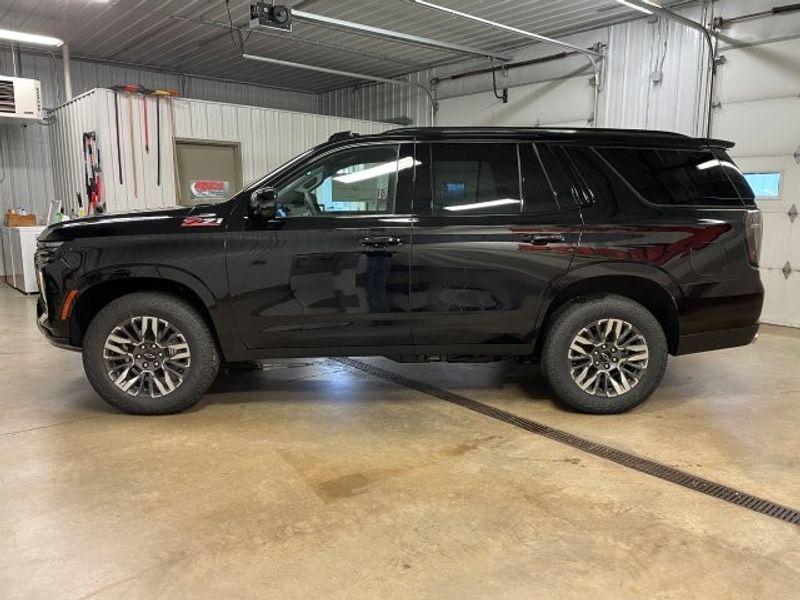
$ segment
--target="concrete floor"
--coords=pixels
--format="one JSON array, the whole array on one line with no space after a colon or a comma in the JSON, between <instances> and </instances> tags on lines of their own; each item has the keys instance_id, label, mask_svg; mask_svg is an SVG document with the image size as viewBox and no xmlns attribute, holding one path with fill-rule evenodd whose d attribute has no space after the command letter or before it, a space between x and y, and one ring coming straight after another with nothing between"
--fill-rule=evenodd
<instances>
[{"instance_id":1,"label":"concrete floor","mask_svg":"<svg viewBox=\"0 0 800 600\"><path fill-rule=\"evenodd\" d=\"M2 286L0 292L0 591L2 598L654 598L797 598L800 575L800 528L631 470L464 409L324 360L274 362L266 371L222 376L198 408L183 415L149 418L126 416L107 408L86 383L78 355L49 347L34 326L34 300ZM800 385L800 333L768 327L752 347L672 360L661 390L645 405L627 415L592 418L555 409L537 373L511 365L399 365L382 359L371 362L551 425L795 507L800 506Z\"/></svg>"}]
</instances>

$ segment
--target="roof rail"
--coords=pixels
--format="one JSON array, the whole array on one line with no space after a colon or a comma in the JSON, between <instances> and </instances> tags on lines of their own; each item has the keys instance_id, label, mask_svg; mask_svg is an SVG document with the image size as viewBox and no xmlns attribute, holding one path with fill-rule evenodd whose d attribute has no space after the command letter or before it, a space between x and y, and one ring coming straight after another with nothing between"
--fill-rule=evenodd
<instances>
[{"instance_id":1,"label":"roof rail","mask_svg":"<svg viewBox=\"0 0 800 600\"><path fill-rule=\"evenodd\" d=\"M337 142L359 137L359 134L355 133L351 131L341 131L343 132L338 132L331 135L328 141L331 142Z\"/></svg>"}]
</instances>

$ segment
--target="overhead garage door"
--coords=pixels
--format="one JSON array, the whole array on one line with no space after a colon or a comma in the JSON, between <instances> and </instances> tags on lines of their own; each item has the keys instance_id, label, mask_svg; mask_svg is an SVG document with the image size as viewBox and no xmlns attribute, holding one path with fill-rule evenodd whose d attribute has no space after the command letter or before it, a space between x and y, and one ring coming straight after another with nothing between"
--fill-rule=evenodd
<instances>
[{"instance_id":1,"label":"overhead garage door","mask_svg":"<svg viewBox=\"0 0 800 600\"><path fill-rule=\"evenodd\" d=\"M713 136L734 141L737 145L731 153L744 173L761 174L751 176L761 189L757 203L764 213L764 240L762 258L762 276L766 290L765 308L762 318L765 322L800 327L800 217L795 217L795 211L800 210L800 75L800 40L791 40L751 47L724 51L725 63L719 70L718 95L721 106L714 112Z\"/></svg>"}]
</instances>

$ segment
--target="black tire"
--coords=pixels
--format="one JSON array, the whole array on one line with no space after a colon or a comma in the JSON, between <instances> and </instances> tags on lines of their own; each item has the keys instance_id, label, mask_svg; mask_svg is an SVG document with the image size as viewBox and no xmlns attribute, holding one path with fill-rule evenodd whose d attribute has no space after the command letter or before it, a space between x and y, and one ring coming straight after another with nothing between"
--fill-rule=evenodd
<instances>
[{"instance_id":1,"label":"black tire","mask_svg":"<svg viewBox=\"0 0 800 600\"><path fill-rule=\"evenodd\" d=\"M560 402L569 408L579 412L595 414L611 414L625 412L644 402L658 386L666 369L668 354L667 342L662 327L654 316L643 306L627 298L614 295L597 295L579 298L565 305L556 312L550 322L542 352L541 368L544 379L551 387ZM620 319L632 325L645 339L649 358L635 385L629 390L611 397L590 393L581 388L571 374L573 363L569 357L570 347L578 334L592 324L605 319Z\"/></svg>"},{"instance_id":2,"label":"black tire","mask_svg":"<svg viewBox=\"0 0 800 600\"><path fill-rule=\"evenodd\" d=\"M110 404L128 413L142 415L160 415L181 412L195 405L213 382L219 370L220 358L216 343L205 321L189 303L173 295L157 292L141 292L122 296L101 309L91 322L84 339L83 350L83 364L87 378L97 393ZM117 326L131 318L142 316L154 317L168 321L183 335L190 351L190 359L182 381L175 389L155 398L148 395L135 396L124 391L111 379L104 355L104 348L108 337Z\"/></svg>"}]
</instances>

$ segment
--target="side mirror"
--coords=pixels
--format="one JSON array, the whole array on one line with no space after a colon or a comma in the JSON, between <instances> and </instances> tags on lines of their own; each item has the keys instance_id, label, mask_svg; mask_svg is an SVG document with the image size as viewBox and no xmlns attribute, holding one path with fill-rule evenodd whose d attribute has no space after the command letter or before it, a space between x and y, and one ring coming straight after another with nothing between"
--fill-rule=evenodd
<instances>
[{"instance_id":1,"label":"side mirror","mask_svg":"<svg viewBox=\"0 0 800 600\"><path fill-rule=\"evenodd\" d=\"M266 187L258 189L251 194L250 203L250 210L253 217L265 220L269 220L274 219L277 215L277 195L275 189L271 187Z\"/></svg>"}]
</instances>

